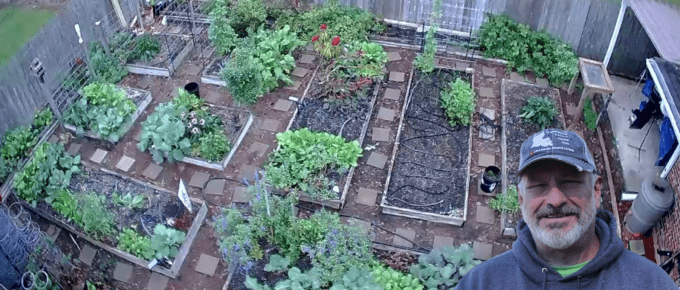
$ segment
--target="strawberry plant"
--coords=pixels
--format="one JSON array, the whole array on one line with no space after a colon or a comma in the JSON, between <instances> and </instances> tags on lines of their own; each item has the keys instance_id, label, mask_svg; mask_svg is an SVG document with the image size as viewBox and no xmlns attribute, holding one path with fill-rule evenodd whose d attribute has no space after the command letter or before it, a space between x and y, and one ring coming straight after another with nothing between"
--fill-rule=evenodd
<instances>
[{"instance_id":1,"label":"strawberry plant","mask_svg":"<svg viewBox=\"0 0 680 290\"><path fill-rule=\"evenodd\" d=\"M541 128L541 130L545 129L548 126L552 125L554 118L557 114L557 110L554 99L548 97L544 97L532 96L527 101L525 106L521 110L521 114L518 116L522 118L527 122L535 124Z\"/></svg>"}]
</instances>

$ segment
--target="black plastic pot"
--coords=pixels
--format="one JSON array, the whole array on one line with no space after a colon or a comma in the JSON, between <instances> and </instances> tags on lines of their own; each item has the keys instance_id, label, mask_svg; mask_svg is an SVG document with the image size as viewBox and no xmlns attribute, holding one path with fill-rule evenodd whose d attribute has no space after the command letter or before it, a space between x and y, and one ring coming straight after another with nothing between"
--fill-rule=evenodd
<instances>
[{"instance_id":1,"label":"black plastic pot","mask_svg":"<svg viewBox=\"0 0 680 290\"><path fill-rule=\"evenodd\" d=\"M480 186L481 190L488 193L492 193L495 189L498 184L501 180L501 171L499 167L494 166L486 167L482 176L482 181Z\"/></svg>"},{"instance_id":2,"label":"black plastic pot","mask_svg":"<svg viewBox=\"0 0 680 290\"><path fill-rule=\"evenodd\" d=\"M190 94L192 94L200 98L199 90L199 86L198 83L194 82L190 82L184 86L184 90L185 90Z\"/></svg>"},{"instance_id":3,"label":"black plastic pot","mask_svg":"<svg viewBox=\"0 0 680 290\"><path fill-rule=\"evenodd\" d=\"M165 9L166 5L167 4L163 1L159 1L159 3L152 6L153 8L153 15L156 16L160 16L162 11Z\"/></svg>"}]
</instances>

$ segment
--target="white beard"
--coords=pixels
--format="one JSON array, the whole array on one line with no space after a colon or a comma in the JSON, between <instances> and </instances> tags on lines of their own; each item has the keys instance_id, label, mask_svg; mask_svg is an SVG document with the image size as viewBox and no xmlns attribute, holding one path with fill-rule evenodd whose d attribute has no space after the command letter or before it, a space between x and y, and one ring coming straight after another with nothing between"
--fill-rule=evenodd
<instances>
[{"instance_id":1,"label":"white beard","mask_svg":"<svg viewBox=\"0 0 680 290\"><path fill-rule=\"evenodd\" d=\"M521 205L521 212L531 232L533 237L537 239L547 246L554 249L565 249L571 246L579 240L588 230L592 226L596 219L596 213L597 209L595 203L595 199L594 194L591 194L592 197L590 202L580 214L576 224L567 232L563 233L561 228L553 229L545 229L540 226L538 221L533 215L526 212L524 204Z\"/></svg>"}]
</instances>

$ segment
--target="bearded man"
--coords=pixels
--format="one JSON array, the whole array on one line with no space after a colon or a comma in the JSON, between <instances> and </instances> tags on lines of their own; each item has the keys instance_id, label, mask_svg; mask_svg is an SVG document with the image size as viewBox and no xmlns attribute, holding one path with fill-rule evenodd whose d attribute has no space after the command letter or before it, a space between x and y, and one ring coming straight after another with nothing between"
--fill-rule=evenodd
<instances>
[{"instance_id":1,"label":"bearded man","mask_svg":"<svg viewBox=\"0 0 680 290\"><path fill-rule=\"evenodd\" d=\"M513 244L512 249L475 267L462 278L456 289L660 289L679 289L668 275L656 264L625 249L622 241L616 234L618 226L611 212L600 210L602 179L596 173L596 166L584 140L573 132L554 129L547 129L533 135L522 145L520 154L518 194L523 219L517 225L518 238Z\"/></svg>"}]
</instances>

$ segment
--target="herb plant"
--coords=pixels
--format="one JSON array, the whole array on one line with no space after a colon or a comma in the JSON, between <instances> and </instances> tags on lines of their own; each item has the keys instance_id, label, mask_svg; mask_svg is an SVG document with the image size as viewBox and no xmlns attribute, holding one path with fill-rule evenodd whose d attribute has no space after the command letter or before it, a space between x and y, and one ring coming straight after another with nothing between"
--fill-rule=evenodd
<instances>
[{"instance_id":1,"label":"herb plant","mask_svg":"<svg viewBox=\"0 0 680 290\"><path fill-rule=\"evenodd\" d=\"M593 131L597 129L597 119L598 115L592 107L592 101L589 97L585 101L583 111L584 121L586 126L589 130Z\"/></svg>"},{"instance_id":2,"label":"herb plant","mask_svg":"<svg viewBox=\"0 0 680 290\"><path fill-rule=\"evenodd\" d=\"M151 239L138 233L137 231L132 228L125 228L118 236L118 248L131 254L141 259L150 260L154 255L151 245Z\"/></svg>"},{"instance_id":3,"label":"herb plant","mask_svg":"<svg viewBox=\"0 0 680 290\"><path fill-rule=\"evenodd\" d=\"M371 272L373 278L375 282L379 285L385 290L423 290L424 286L421 284L419 279L415 277L410 274L404 273L385 266L379 265L380 266L373 267Z\"/></svg>"},{"instance_id":4,"label":"herb plant","mask_svg":"<svg viewBox=\"0 0 680 290\"><path fill-rule=\"evenodd\" d=\"M532 96L527 101L526 105L521 109L521 114L518 116L526 120L527 122L535 124L541 128L541 130L545 129L548 126L552 126L554 118L557 114L557 110L554 99L548 97L544 97Z\"/></svg>"},{"instance_id":5,"label":"herb plant","mask_svg":"<svg viewBox=\"0 0 680 290\"><path fill-rule=\"evenodd\" d=\"M316 199L328 199L337 198L337 194L330 190L334 184L326 175L332 171L344 172L357 165L357 161L363 152L357 141L346 142L342 137L324 132L310 132L307 128L277 134L277 138L280 148L270 155L269 161L265 167L271 184L278 189L286 189L303 192Z\"/></svg>"},{"instance_id":6,"label":"herb plant","mask_svg":"<svg viewBox=\"0 0 680 290\"><path fill-rule=\"evenodd\" d=\"M381 79L384 74L383 71L387 62L387 54L381 45L371 42L358 42L351 45L348 50L348 53L339 59L335 69L337 70L338 66L343 66L348 68L347 73L351 76L365 77L375 79Z\"/></svg>"},{"instance_id":7,"label":"herb plant","mask_svg":"<svg viewBox=\"0 0 680 290\"><path fill-rule=\"evenodd\" d=\"M114 215L107 208L105 200L105 196L94 193L89 193L80 195L80 201L81 205L80 209L82 213L82 223L81 225L84 231L89 234L98 239L102 239L114 235L116 232L116 227L114 221Z\"/></svg>"},{"instance_id":8,"label":"herb plant","mask_svg":"<svg viewBox=\"0 0 680 290\"><path fill-rule=\"evenodd\" d=\"M178 251L178 246L184 241L185 237L185 233L175 229L166 227L162 224L157 224L154 229L154 233L151 239L151 248L153 249L155 258L162 259L166 257L171 259L175 257Z\"/></svg>"},{"instance_id":9,"label":"herb plant","mask_svg":"<svg viewBox=\"0 0 680 290\"><path fill-rule=\"evenodd\" d=\"M235 51L225 67L220 71L220 78L225 81L228 90L236 102L240 104L244 104L248 105L256 103L258 99L262 96L265 85L264 79L261 73L264 69L261 63L252 56L243 50ZM246 42L246 47L253 47Z\"/></svg>"},{"instance_id":10,"label":"herb plant","mask_svg":"<svg viewBox=\"0 0 680 290\"><path fill-rule=\"evenodd\" d=\"M159 104L151 115L142 124L142 133L137 147L141 151L149 150L155 163L162 163L164 159L164 154L168 154L168 160L172 162L183 159L185 155L189 154L191 146L190 140L184 136L186 127L180 118L178 111L172 102L164 104Z\"/></svg>"},{"instance_id":11,"label":"herb plant","mask_svg":"<svg viewBox=\"0 0 680 290\"><path fill-rule=\"evenodd\" d=\"M499 211L505 210L513 213L518 211L520 207L518 199L518 194L516 185L511 185L505 193L495 196L489 203L489 208Z\"/></svg>"},{"instance_id":12,"label":"herb plant","mask_svg":"<svg viewBox=\"0 0 680 290\"><path fill-rule=\"evenodd\" d=\"M6 132L2 144L2 148L0 148L2 158L6 160L18 160L28 156L32 148L37 142L37 136L27 127L18 127Z\"/></svg>"},{"instance_id":13,"label":"herb plant","mask_svg":"<svg viewBox=\"0 0 680 290\"><path fill-rule=\"evenodd\" d=\"M459 124L468 126L470 124L471 114L473 113L475 105L475 94L469 82L466 81L458 77L455 81L451 82L449 88L443 90L440 94L443 109L444 109L449 121L449 123L453 128Z\"/></svg>"},{"instance_id":14,"label":"herb plant","mask_svg":"<svg viewBox=\"0 0 680 290\"><path fill-rule=\"evenodd\" d=\"M462 277L480 262L473 259L473 254L472 250L466 243L456 248L448 246L441 250L433 250L427 255L423 255L419 257L418 264L412 265L410 271L413 276L417 277L422 281L423 285L429 289L451 289L455 287Z\"/></svg>"},{"instance_id":15,"label":"herb plant","mask_svg":"<svg viewBox=\"0 0 680 290\"><path fill-rule=\"evenodd\" d=\"M215 162L222 161L231 149L231 145L225 134L222 132L212 132L205 134L200 137L200 156L205 159L209 161Z\"/></svg>"},{"instance_id":16,"label":"herb plant","mask_svg":"<svg viewBox=\"0 0 680 290\"><path fill-rule=\"evenodd\" d=\"M153 60L160 51L161 45L159 41L155 38L148 34L144 34L146 35L139 36L135 38L135 46L130 55L128 60L140 60L143 62L149 62Z\"/></svg>"}]
</instances>

